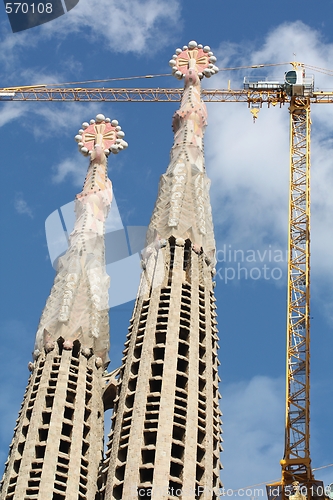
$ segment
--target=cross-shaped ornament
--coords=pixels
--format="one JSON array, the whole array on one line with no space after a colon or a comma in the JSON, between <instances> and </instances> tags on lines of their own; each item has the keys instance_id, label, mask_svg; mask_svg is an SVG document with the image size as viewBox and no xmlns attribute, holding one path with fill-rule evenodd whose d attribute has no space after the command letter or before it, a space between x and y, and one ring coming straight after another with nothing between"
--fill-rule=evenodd
<instances>
[{"instance_id":1,"label":"cross-shaped ornament","mask_svg":"<svg viewBox=\"0 0 333 500\"><path fill-rule=\"evenodd\" d=\"M92 152L97 144L101 148L108 157L109 152L117 153L121 150L127 148L127 143L123 140L124 134L119 125L117 120L111 120L100 114L96 116L96 120L91 120L90 124L86 123L82 123L82 128L79 133L75 138L78 143L80 151L86 156Z\"/></svg>"}]
</instances>

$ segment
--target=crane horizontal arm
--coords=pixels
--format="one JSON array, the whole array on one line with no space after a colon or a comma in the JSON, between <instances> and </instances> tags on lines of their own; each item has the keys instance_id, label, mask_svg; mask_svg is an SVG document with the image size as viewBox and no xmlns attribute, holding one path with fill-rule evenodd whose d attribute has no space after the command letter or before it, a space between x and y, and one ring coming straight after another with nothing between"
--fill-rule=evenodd
<instances>
[{"instance_id":1,"label":"crane horizontal arm","mask_svg":"<svg viewBox=\"0 0 333 500\"><path fill-rule=\"evenodd\" d=\"M0 88L0 101L64 101L71 102L75 101L92 102L180 102L182 94L182 89L141 88L52 88L45 86L31 86L27 87L16 87ZM290 98L282 89L241 89L237 90L227 89L202 89L202 97L205 102L242 102L264 104L272 105L290 103ZM333 92L327 91L318 91L313 93L310 99L310 103L333 103Z\"/></svg>"},{"instance_id":2,"label":"crane horizontal arm","mask_svg":"<svg viewBox=\"0 0 333 500\"><path fill-rule=\"evenodd\" d=\"M0 101L73 101L96 102L104 101L107 102L179 102L183 93L183 89L139 88L127 88L123 89L119 88L51 88L38 86L40 87L22 87L0 88ZM289 96L279 90L250 90L210 89L204 89L202 92L202 97L205 102L257 102L262 103L283 104L290 101Z\"/></svg>"}]
</instances>

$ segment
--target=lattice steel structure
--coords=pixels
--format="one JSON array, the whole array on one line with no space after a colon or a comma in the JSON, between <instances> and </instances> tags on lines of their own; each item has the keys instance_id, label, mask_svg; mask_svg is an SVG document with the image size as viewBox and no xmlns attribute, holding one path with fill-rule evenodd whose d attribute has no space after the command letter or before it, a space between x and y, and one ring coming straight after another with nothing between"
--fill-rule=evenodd
<instances>
[{"instance_id":1,"label":"lattice steel structure","mask_svg":"<svg viewBox=\"0 0 333 500\"><path fill-rule=\"evenodd\" d=\"M287 366L286 436L285 455L282 461L282 471L283 483L288 484L296 481L310 489L312 477L309 442L310 406L310 385L309 381L310 371L310 105L309 98L292 98L290 109L290 127L291 132L290 159L289 244L288 275Z\"/></svg>"}]
</instances>

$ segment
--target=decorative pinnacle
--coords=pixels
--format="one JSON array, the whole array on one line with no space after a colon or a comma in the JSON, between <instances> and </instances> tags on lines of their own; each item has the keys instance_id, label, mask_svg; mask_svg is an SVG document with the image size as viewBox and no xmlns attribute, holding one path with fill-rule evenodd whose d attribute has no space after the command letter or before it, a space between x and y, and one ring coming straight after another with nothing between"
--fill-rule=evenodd
<instances>
[{"instance_id":1,"label":"decorative pinnacle","mask_svg":"<svg viewBox=\"0 0 333 500\"><path fill-rule=\"evenodd\" d=\"M116 154L128 146L127 142L123 138L125 135L118 123L118 120L110 120L110 118L105 118L104 114L98 114L95 119L90 120L90 124L87 122L82 123L82 127L79 132L75 137L76 142L78 143L79 151L85 156L91 155L97 145L103 150L106 157L111 153Z\"/></svg>"},{"instance_id":2,"label":"decorative pinnacle","mask_svg":"<svg viewBox=\"0 0 333 500\"><path fill-rule=\"evenodd\" d=\"M172 73L176 78L180 79L184 78L188 69L191 68L196 70L200 79L202 79L205 75L208 79L219 71L218 67L214 64L216 62L216 58L211 50L209 46L204 46L194 41L190 41L189 44L181 49L177 48L169 63L172 68Z\"/></svg>"}]
</instances>

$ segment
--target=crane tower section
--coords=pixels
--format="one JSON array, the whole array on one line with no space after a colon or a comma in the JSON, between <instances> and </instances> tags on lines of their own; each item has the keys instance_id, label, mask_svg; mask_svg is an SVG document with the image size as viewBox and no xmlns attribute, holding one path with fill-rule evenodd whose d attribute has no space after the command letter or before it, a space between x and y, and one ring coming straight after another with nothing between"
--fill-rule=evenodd
<instances>
[{"instance_id":1,"label":"crane tower section","mask_svg":"<svg viewBox=\"0 0 333 500\"><path fill-rule=\"evenodd\" d=\"M310 319L309 315L310 301L310 103L308 97L293 97L290 106L290 177L288 263L287 342L286 385L286 417L285 456L281 462L282 468L282 480L285 485L298 481L300 485L304 485L310 491L312 478L309 444L309 432L310 414L309 410L310 334Z\"/></svg>"}]
</instances>

